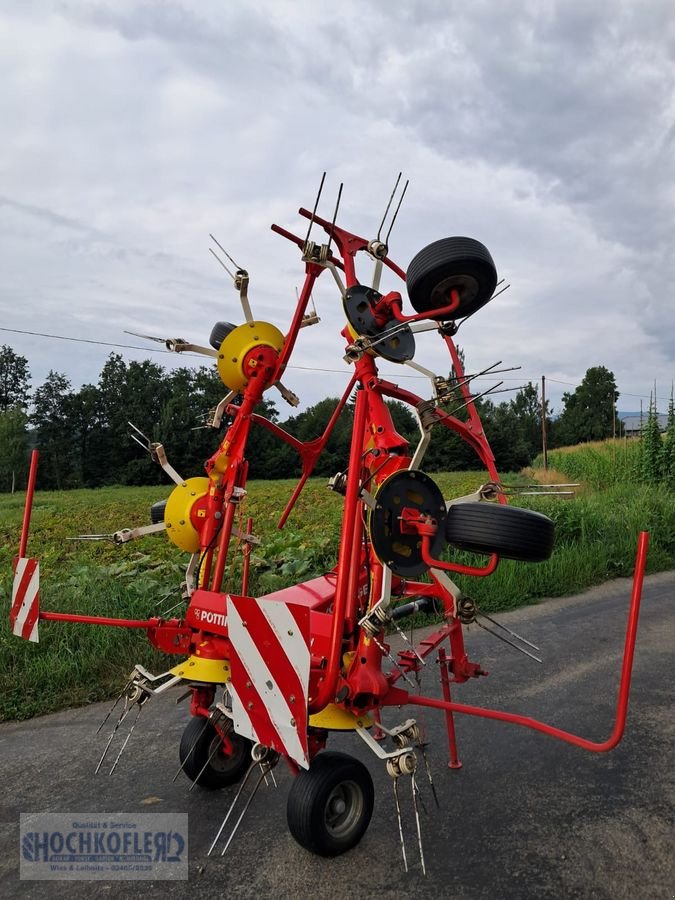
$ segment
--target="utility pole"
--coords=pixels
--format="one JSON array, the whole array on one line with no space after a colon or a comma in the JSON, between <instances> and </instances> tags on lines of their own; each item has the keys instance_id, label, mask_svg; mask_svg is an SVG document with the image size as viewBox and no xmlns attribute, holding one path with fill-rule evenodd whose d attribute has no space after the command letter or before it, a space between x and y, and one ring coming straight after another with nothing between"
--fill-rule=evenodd
<instances>
[{"instance_id":1,"label":"utility pole","mask_svg":"<svg viewBox=\"0 0 675 900\"><path fill-rule=\"evenodd\" d=\"M542 377L541 406L542 443L542 448L544 463L544 470L548 470L547 447L547 434L546 411L545 386L545 377L543 374Z\"/></svg>"}]
</instances>

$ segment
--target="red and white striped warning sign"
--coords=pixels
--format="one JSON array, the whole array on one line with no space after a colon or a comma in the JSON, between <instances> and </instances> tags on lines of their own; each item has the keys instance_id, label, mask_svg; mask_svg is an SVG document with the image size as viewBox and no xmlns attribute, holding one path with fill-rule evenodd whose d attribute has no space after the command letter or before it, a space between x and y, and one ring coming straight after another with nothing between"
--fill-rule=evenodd
<instances>
[{"instance_id":1,"label":"red and white striped warning sign","mask_svg":"<svg viewBox=\"0 0 675 900\"><path fill-rule=\"evenodd\" d=\"M309 611L307 607L278 601L234 596L227 596L227 619L232 651L230 662L231 680L228 685L232 698L234 726L238 733L288 756L304 769L309 767L307 738L308 692L310 665L309 632Z\"/></svg>"},{"instance_id":2,"label":"red and white striped warning sign","mask_svg":"<svg viewBox=\"0 0 675 900\"><path fill-rule=\"evenodd\" d=\"M37 559L29 558L19 558L16 563L13 586L10 620L14 634L30 641L38 642L39 594L39 563Z\"/></svg>"}]
</instances>

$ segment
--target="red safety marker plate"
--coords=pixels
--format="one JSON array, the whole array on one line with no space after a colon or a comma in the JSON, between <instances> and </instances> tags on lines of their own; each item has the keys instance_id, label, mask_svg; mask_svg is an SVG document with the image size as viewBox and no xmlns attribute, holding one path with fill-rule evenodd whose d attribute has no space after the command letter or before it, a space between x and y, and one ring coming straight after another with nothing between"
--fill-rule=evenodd
<instances>
[{"instance_id":1,"label":"red safety marker plate","mask_svg":"<svg viewBox=\"0 0 675 900\"><path fill-rule=\"evenodd\" d=\"M231 695L235 732L286 755L304 769L309 767L307 735L309 673L310 669L310 642L309 611L307 607L277 601L233 596L228 598L227 613L229 634L232 650L230 662L231 680L228 685Z\"/></svg>"},{"instance_id":2,"label":"red safety marker plate","mask_svg":"<svg viewBox=\"0 0 675 900\"><path fill-rule=\"evenodd\" d=\"M39 642L38 629L39 607L39 563L37 559L29 558L19 558L16 562L14 577L10 618L13 634L33 642Z\"/></svg>"}]
</instances>

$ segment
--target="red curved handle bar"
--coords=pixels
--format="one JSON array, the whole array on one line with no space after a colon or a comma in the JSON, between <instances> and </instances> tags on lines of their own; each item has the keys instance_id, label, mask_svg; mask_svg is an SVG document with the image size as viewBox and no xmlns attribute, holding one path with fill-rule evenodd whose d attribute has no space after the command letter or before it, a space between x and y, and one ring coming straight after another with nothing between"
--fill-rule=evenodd
<instances>
[{"instance_id":1,"label":"red curved handle bar","mask_svg":"<svg viewBox=\"0 0 675 900\"><path fill-rule=\"evenodd\" d=\"M621 676L614 728L609 738L602 742L595 742L529 717L511 713L410 694L401 700L400 695L396 702L402 702L506 722L529 728L589 751L600 753L609 751L618 745L624 733L630 690L633 661L649 537L648 532L641 532L639 537L632 591L627 627Z\"/></svg>"}]
</instances>

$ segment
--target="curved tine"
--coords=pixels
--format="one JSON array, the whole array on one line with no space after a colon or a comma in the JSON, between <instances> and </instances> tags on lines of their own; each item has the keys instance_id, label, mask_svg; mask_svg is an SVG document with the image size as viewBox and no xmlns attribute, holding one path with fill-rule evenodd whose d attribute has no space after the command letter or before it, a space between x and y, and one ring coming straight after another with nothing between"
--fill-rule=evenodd
<instances>
[{"instance_id":1,"label":"curved tine","mask_svg":"<svg viewBox=\"0 0 675 900\"><path fill-rule=\"evenodd\" d=\"M204 717L204 723L196 738L190 748L185 758L181 763L172 780L174 784L183 769L185 765L192 755L199 741L205 732L210 720L206 717Z\"/></svg>"},{"instance_id":2,"label":"curved tine","mask_svg":"<svg viewBox=\"0 0 675 900\"><path fill-rule=\"evenodd\" d=\"M261 774L252 791L239 817L236 822L230 835L220 855L224 856L232 841L256 793L265 775L265 768L261 766Z\"/></svg>"},{"instance_id":3,"label":"curved tine","mask_svg":"<svg viewBox=\"0 0 675 900\"><path fill-rule=\"evenodd\" d=\"M252 761L252 762L243 779L223 821L206 855L210 856L219 839L226 824L251 774L258 764L256 761Z\"/></svg>"},{"instance_id":4,"label":"curved tine","mask_svg":"<svg viewBox=\"0 0 675 900\"><path fill-rule=\"evenodd\" d=\"M99 772L105 758L116 733L119 728L131 709L128 702L128 698L125 698L125 704L116 724L113 729L109 737L102 755L96 768L94 775Z\"/></svg>"},{"instance_id":5,"label":"curved tine","mask_svg":"<svg viewBox=\"0 0 675 900\"><path fill-rule=\"evenodd\" d=\"M165 342L165 338L143 334L127 330L124 330L123 332L140 338L164 344Z\"/></svg>"},{"instance_id":6,"label":"curved tine","mask_svg":"<svg viewBox=\"0 0 675 900\"><path fill-rule=\"evenodd\" d=\"M417 802L417 797L420 796L416 781L414 771L411 777L413 803L415 815L419 854L420 856L420 862L423 874L426 875L426 869L423 850L420 819Z\"/></svg>"},{"instance_id":7,"label":"curved tine","mask_svg":"<svg viewBox=\"0 0 675 900\"><path fill-rule=\"evenodd\" d=\"M394 621L393 623L400 636L401 636L404 642L409 644L412 651L422 666L426 666L426 663L400 626Z\"/></svg>"},{"instance_id":8,"label":"curved tine","mask_svg":"<svg viewBox=\"0 0 675 900\"><path fill-rule=\"evenodd\" d=\"M122 755L128 744L143 709L143 704L138 704L138 709L134 720L128 732L121 748L108 774L110 777L114 772L120 760Z\"/></svg>"},{"instance_id":9,"label":"curved tine","mask_svg":"<svg viewBox=\"0 0 675 900\"><path fill-rule=\"evenodd\" d=\"M208 248L210 252L213 256L223 268L233 281L235 280L235 276L233 274L212 248Z\"/></svg>"},{"instance_id":10,"label":"curved tine","mask_svg":"<svg viewBox=\"0 0 675 900\"><path fill-rule=\"evenodd\" d=\"M95 734L98 735L109 718L117 706L119 702L125 695L132 683L130 679L118 696L100 724Z\"/></svg>"},{"instance_id":11,"label":"curved tine","mask_svg":"<svg viewBox=\"0 0 675 900\"><path fill-rule=\"evenodd\" d=\"M239 266L225 249L215 237L214 235L210 233L210 236L212 239L225 255L237 271L242 271L242 267Z\"/></svg>"},{"instance_id":12,"label":"curved tine","mask_svg":"<svg viewBox=\"0 0 675 900\"><path fill-rule=\"evenodd\" d=\"M513 648L541 664L543 660L521 647L494 631L481 623L476 619L474 623L490 634L506 643Z\"/></svg>"},{"instance_id":13,"label":"curved tine","mask_svg":"<svg viewBox=\"0 0 675 900\"><path fill-rule=\"evenodd\" d=\"M309 240L309 239L314 221L314 217L316 213L323 188L326 176L326 172L324 171L321 179L317 195L315 201L307 232L304 243L305 246Z\"/></svg>"},{"instance_id":14,"label":"curved tine","mask_svg":"<svg viewBox=\"0 0 675 900\"><path fill-rule=\"evenodd\" d=\"M339 188L335 208L331 225L331 229L329 233L328 244L327 243L328 250L328 254L330 254L330 246L333 238L336 220L339 207L341 199L343 188L343 184L341 181Z\"/></svg>"},{"instance_id":15,"label":"curved tine","mask_svg":"<svg viewBox=\"0 0 675 900\"><path fill-rule=\"evenodd\" d=\"M540 648L510 629L505 626L501 623L484 612L478 612L478 615L486 619L509 634L513 637L535 650L540 652Z\"/></svg>"},{"instance_id":16,"label":"curved tine","mask_svg":"<svg viewBox=\"0 0 675 900\"><path fill-rule=\"evenodd\" d=\"M398 176L388 202L379 227L377 233L376 239L379 243L382 229L390 208L402 176L402 172L399 172Z\"/></svg>"},{"instance_id":17,"label":"curved tine","mask_svg":"<svg viewBox=\"0 0 675 900\"><path fill-rule=\"evenodd\" d=\"M190 786L187 792L191 792L194 788L202 774L203 774L208 767L212 760L220 749L220 743L216 742L214 748L211 752L209 756Z\"/></svg>"},{"instance_id":18,"label":"curved tine","mask_svg":"<svg viewBox=\"0 0 675 900\"><path fill-rule=\"evenodd\" d=\"M436 807L440 809L440 805L439 801L433 780L430 764L420 735L418 739L417 745L421 752L424 761L427 777Z\"/></svg>"},{"instance_id":19,"label":"curved tine","mask_svg":"<svg viewBox=\"0 0 675 900\"><path fill-rule=\"evenodd\" d=\"M405 846L405 842L403 833L400 807L398 791L398 777L393 779L393 787L396 809L399 834L401 848L405 872L409 872Z\"/></svg>"},{"instance_id":20,"label":"curved tine","mask_svg":"<svg viewBox=\"0 0 675 900\"><path fill-rule=\"evenodd\" d=\"M384 242L388 246L389 239L403 200L409 185L409 180L407 180L405 184L397 206L391 223Z\"/></svg>"}]
</instances>

